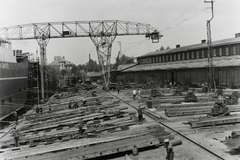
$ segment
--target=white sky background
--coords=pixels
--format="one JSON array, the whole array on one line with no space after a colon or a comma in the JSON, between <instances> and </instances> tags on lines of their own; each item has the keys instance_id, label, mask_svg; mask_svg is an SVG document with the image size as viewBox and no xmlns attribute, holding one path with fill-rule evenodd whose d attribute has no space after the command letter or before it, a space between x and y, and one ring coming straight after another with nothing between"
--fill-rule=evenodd
<instances>
[{"instance_id":1,"label":"white sky background","mask_svg":"<svg viewBox=\"0 0 240 160\"><path fill-rule=\"evenodd\" d=\"M30 23L49 22L74 21L107 20L122 20L150 24L160 30L163 36L159 43L153 44L142 35L136 36L125 36L117 37L113 43L111 63L114 63L120 47L117 41L121 41L122 45L122 50L125 55L136 57L156 50L163 46L173 48L178 44L182 46L200 43L201 39L206 39L206 20L211 18L210 3L204 3L204 0L0 0L0 27L4 27ZM84 64L88 61L89 52L93 60L97 61L97 54L93 42L88 38L65 38L63 39L51 39L47 47L47 55L48 63L52 62L54 56L65 56L66 60L70 61L77 65ZM217 40L234 37L234 34L240 32L240 0L215 0L214 7L214 18L211 23L212 31L212 41ZM13 49L21 49L25 52L34 52L40 48L35 40L23 40L19 41L12 41Z\"/></svg>"}]
</instances>

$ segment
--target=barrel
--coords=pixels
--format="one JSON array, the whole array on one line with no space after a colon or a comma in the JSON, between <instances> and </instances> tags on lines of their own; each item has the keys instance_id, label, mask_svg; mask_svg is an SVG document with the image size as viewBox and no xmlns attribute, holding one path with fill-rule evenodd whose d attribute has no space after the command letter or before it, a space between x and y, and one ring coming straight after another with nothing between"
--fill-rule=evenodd
<instances>
[{"instance_id":1,"label":"barrel","mask_svg":"<svg viewBox=\"0 0 240 160\"><path fill-rule=\"evenodd\" d=\"M147 101L147 106L148 108L152 108L152 101Z\"/></svg>"}]
</instances>

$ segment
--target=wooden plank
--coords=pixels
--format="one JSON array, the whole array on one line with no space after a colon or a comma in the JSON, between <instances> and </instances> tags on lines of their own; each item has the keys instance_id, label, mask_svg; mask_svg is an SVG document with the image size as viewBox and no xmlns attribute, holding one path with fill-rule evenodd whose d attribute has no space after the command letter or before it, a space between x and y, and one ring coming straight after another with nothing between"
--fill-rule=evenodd
<instances>
[{"instance_id":1,"label":"wooden plank","mask_svg":"<svg viewBox=\"0 0 240 160\"><path fill-rule=\"evenodd\" d=\"M183 116L194 115L209 114L211 111L211 109L207 109L205 110L198 110L184 111L169 112L164 113L166 114L166 116L170 117Z\"/></svg>"},{"instance_id":2,"label":"wooden plank","mask_svg":"<svg viewBox=\"0 0 240 160\"><path fill-rule=\"evenodd\" d=\"M209 102L207 103L191 103L177 104L170 104L166 105L166 104L164 105L160 105L162 104L153 107L157 108L155 109L161 109L176 108L183 108L181 107L185 108L190 107L194 107L209 106L213 106L214 104L214 102Z\"/></svg>"},{"instance_id":3,"label":"wooden plank","mask_svg":"<svg viewBox=\"0 0 240 160\"><path fill-rule=\"evenodd\" d=\"M93 145L93 146L100 143L101 145L102 143L115 142L121 140L128 140L136 137L143 136L149 136L148 134L146 135L134 135L122 137L115 138L113 137L107 138L103 138L83 139L78 140L76 139L72 141L66 142L62 142L57 145L57 143L53 145L49 145L42 147L41 146L34 148L23 148L22 150L18 151L11 152L11 154L7 152L1 155L6 156L11 156L12 158L16 156L18 157L23 155L26 156L38 154L41 154L54 151L62 150L72 148L81 147L81 145L84 149L85 145L89 146ZM18 155L19 154L21 155Z\"/></svg>"},{"instance_id":4,"label":"wooden plank","mask_svg":"<svg viewBox=\"0 0 240 160\"><path fill-rule=\"evenodd\" d=\"M198 107L182 108L176 108L166 109L165 111L165 115L169 117L181 116L192 115L208 114L211 113L212 107L210 109L210 105L209 107ZM236 112L240 111L240 106L228 106L228 110L231 112Z\"/></svg>"},{"instance_id":5,"label":"wooden plank","mask_svg":"<svg viewBox=\"0 0 240 160\"><path fill-rule=\"evenodd\" d=\"M116 140L99 143L91 144L84 147L73 148L70 150L63 150L60 152L56 152L51 154L50 155L48 151L47 154L42 153L38 154L24 155L23 153L19 153L18 156L23 158L20 159L32 159L36 160L45 159L64 159L78 157L80 156L83 159L98 157L111 154L118 153L125 151L130 150L135 146L138 148L141 148L149 146L158 145L159 143L159 138L165 139L166 138L173 139L172 135L164 135L160 137L155 137L150 135L146 135L144 136L140 136L129 138L120 139Z\"/></svg>"},{"instance_id":6,"label":"wooden plank","mask_svg":"<svg viewBox=\"0 0 240 160\"><path fill-rule=\"evenodd\" d=\"M227 124L240 123L240 117L234 116L233 117L231 116L227 117L221 117L217 118L205 119L197 121L191 121L190 124L192 128L195 128L209 126L220 125Z\"/></svg>"},{"instance_id":7,"label":"wooden plank","mask_svg":"<svg viewBox=\"0 0 240 160\"><path fill-rule=\"evenodd\" d=\"M51 138L55 138L69 136L69 135L74 137L74 135L78 135L79 134L79 130L78 127L74 127L72 128L68 128L61 130L52 129L50 132L41 133L41 132L37 134L27 134L24 136L20 136L19 141L19 143L27 143L33 141L44 141L47 139ZM98 133L109 130L119 128L118 131L122 131L122 127L129 126L136 124L136 122L132 122L134 121L130 120L130 117L124 117L126 118L116 119L112 121L104 121L100 122L100 123L102 127L97 128L94 132ZM14 144L14 140L13 139L9 140L0 142L5 145L12 145ZM106 126L104 125L108 123L109 124L114 124L111 126ZM86 130L85 134L86 133L91 133L91 131Z\"/></svg>"}]
</instances>

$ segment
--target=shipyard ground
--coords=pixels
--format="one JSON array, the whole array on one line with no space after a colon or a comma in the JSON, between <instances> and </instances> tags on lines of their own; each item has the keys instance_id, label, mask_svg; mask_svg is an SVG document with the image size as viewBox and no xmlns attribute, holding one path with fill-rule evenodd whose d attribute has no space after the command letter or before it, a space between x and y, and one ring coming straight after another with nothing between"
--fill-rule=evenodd
<instances>
[{"instance_id":1,"label":"shipyard ground","mask_svg":"<svg viewBox=\"0 0 240 160\"><path fill-rule=\"evenodd\" d=\"M224 159L229 160L236 160L240 159L240 153L236 151L229 151L227 147L224 143L225 136L228 136L234 130L239 130L240 124L232 124L228 125L216 126L197 128L192 129L190 126L184 123L190 120L196 119L200 116L206 116L204 115L187 116L171 117L166 117L163 111L157 111L154 107L150 110L158 114L167 119L163 121L165 124L183 134L219 155ZM211 155L201 150L196 146L189 142L182 139L182 140L183 144L178 146L174 147L175 159L178 160L205 160L218 159ZM152 160L165 159L166 151L164 147L160 146L161 147L151 147L144 150L140 150L139 155L135 156L132 155L131 152L125 152L134 160L143 160L147 159ZM137 107L139 104L138 100L133 101L131 95L132 90L121 90L119 94L115 91L110 91L110 95L113 95L127 102L133 106ZM149 125L158 125L158 123L146 116L143 117L147 119L143 125L136 125L130 126L130 129L142 128ZM13 126L13 125L0 131L0 137L5 136L0 139L0 142L12 138L8 132ZM124 153L111 156L104 157L104 159L121 160L126 160ZM127 107L129 112L136 111L132 107L125 103L121 102L120 107ZM176 139L181 139L178 135L170 130L165 128L166 131L172 133ZM18 127L24 126L24 123L19 123ZM120 137L122 132L117 132ZM240 114L239 112L234 112L234 114ZM98 157L94 159L101 159L101 157ZM67 98L66 101L70 101ZM108 134L105 135L107 138ZM71 158L74 159L79 159L77 158ZM1 160L1 154L0 157Z\"/></svg>"},{"instance_id":2,"label":"shipyard ground","mask_svg":"<svg viewBox=\"0 0 240 160\"><path fill-rule=\"evenodd\" d=\"M240 129L240 124L233 124L217 126L204 127L200 128L192 128L188 125L185 124L187 121L195 119L206 116L206 115L183 116L175 117L169 117L165 116L164 111L158 111L153 108L152 110L156 113L162 116L167 119L164 123L170 127L176 130L192 139L207 148L216 153L226 160L236 160L240 159L240 151L230 151L224 143L226 136L230 135L232 131ZM184 143L180 146L174 147L175 157L178 160L199 160L210 159L208 157L192 146L192 144L188 144ZM156 149L154 149L138 153L140 155L134 158L136 159L151 159L155 160L160 159L164 159L165 150L163 147ZM110 92L120 98L124 99L128 101L132 101L127 95L133 91L129 90L122 90L119 95L115 91ZM120 160L124 158L117 158L114 160ZM240 115L240 113L236 112L233 114ZM136 100L133 104L138 105Z\"/></svg>"}]
</instances>

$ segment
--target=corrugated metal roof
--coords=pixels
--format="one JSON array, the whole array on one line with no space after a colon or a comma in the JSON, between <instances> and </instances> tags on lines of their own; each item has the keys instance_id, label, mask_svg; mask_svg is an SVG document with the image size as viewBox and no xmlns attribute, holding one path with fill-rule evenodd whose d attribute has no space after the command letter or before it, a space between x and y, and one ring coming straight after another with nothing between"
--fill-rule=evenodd
<instances>
[{"instance_id":1,"label":"corrugated metal roof","mask_svg":"<svg viewBox=\"0 0 240 160\"><path fill-rule=\"evenodd\" d=\"M131 64L126 64L120 65L117 67L117 71L122 71L126 69L135 65L137 64L135 63Z\"/></svg>"},{"instance_id":2,"label":"corrugated metal roof","mask_svg":"<svg viewBox=\"0 0 240 160\"><path fill-rule=\"evenodd\" d=\"M167 50L152 52L148 53L138 57L137 58L149 57L150 56L160 55L174 53L182 52L186 51L190 51L198 49L207 48L207 43L199 43L201 44L197 44L185 46L177 48L175 48ZM232 44L240 43L240 37L234 37L236 38L222 39L224 40L213 41L212 43L212 47L227 45Z\"/></svg>"},{"instance_id":3,"label":"corrugated metal roof","mask_svg":"<svg viewBox=\"0 0 240 160\"><path fill-rule=\"evenodd\" d=\"M97 77L101 76L101 72L89 72L88 71L87 76L92 77Z\"/></svg>"},{"instance_id":4,"label":"corrugated metal roof","mask_svg":"<svg viewBox=\"0 0 240 160\"><path fill-rule=\"evenodd\" d=\"M124 72L146 71L157 70L164 70L175 69L194 68L204 68L208 67L208 59L206 58L202 59L199 59L189 60L169 62L156 63L148 64L143 64L137 65L125 70ZM230 56L214 57L213 59L213 63L214 67L221 67L236 66L240 66L240 55L233 55L235 56Z\"/></svg>"}]
</instances>

